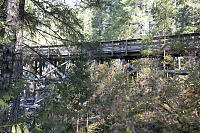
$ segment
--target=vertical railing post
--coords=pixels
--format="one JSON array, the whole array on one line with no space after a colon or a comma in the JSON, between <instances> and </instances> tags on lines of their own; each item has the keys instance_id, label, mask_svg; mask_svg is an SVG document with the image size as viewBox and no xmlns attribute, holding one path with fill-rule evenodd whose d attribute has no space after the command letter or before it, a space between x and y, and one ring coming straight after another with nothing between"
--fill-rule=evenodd
<instances>
[{"instance_id":1,"label":"vertical railing post","mask_svg":"<svg viewBox=\"0 0 200 133\"><path fill-rule=\"evenodd\" d=\"M158 39L158 44L160 48L163 48L164 46L162 43L161 39L159 37Z\"/></svg>"},{"instance_id":2,"label":"vertical railing post","mask_svg":"<svg viewBox=\"0 0 200 133\"><path fill-rule=\"evenodd\" d=\"M114 54L114 42L112 40L112 57Z\"/></svg>"},{"instance_id":3,"label":"vertical railing post","mask_svg":"<svg viewBox=\"0 0 200 133\"><path fill-rule=\"evenodd\" d=\"M101 50L99 49L96 50L98 51L94 50L95 54L97 54L98 56L99 52L102 52L104 54L102 42L100 40L100 46Z\"/></svg>"},{"instance_id":4,"label":"vertical railing post","mask_svg":"<svg viewBox=\"0 0 200 133\"><path fill-rule=\"evenodd\" d=\"M48 45L48 59L50 56L50 47Z\"/></svg>"},{"instance_id":5,"label":"vertical railing post","mask_svg":"<svg viewBox=\"0 0 200 133\"><path fill-rule=\"evenodd\" d=\"M37 50L41 55L41 50L40 45L38 48L37 46Z\"/></svg>"},{"instance_id":6,"label":"vertical railing post","mask_svg":"<svg viewBox=\"0 0 200 133\"><path fill-rule=\"evenodd\" d=\"M62 50L60 50L61 48L62 47L57 47L58 57L62 56L61 55L60 51Z\"/></svg>"},{"instance_id":7,"label":"vertical railing post","mask_svg":"<svg viewBox=\"0 0 200 133\"><path fill-rule=\"evenodd\" d=\"M125 54L126 56L128 53L128 41L126 39L126 48L125 51L126 49Z\"/></svg>"}]
</instances>

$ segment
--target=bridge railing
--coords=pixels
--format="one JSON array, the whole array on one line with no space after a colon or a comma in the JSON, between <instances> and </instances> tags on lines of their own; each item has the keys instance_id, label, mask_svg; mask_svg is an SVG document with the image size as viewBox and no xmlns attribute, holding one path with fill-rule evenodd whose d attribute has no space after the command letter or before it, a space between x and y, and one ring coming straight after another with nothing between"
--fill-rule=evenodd
<instances>
[{"instance_id":1,"label":"bridge railing","mask_svg":"<svg viewBox=\"0 0 200 133\"><path fill-rule=\"evenodd\" d=\"M97 56L96 52L100 52L104 54L109 56L109 57L121 55L122 56L134 56L134 54L141 54L143 50L144 51L147 50L158 51L162 51L163 49L168 50L173 50L182 49L186 47L195 48L200 48L200 33L191 33L187 34L184 34L167 36L153 37L151 38L147 37L135 39L122 40L104 41L100 42L101 48L101 49L93 51L91 50L86 50L90 56ZM70 49L68 48L64 45L56 45L52 46L32 46L31 48L38 52L39 54L44 55L49 57L52 56L64 56L73 55L77 54L79 50L78 51L76 47Z\"/></svg>"},{"instance_id":2,"label":"bridge railing","mask_svg":"<svg viewBox=\"0 0 200 133\"><path fill-rule=\"evenodd\" d=\"M115 54L124 54L124 56L126 56L130 54L140 52L144 50L146 50L159 51L164 49L167 50L175 50L187 48L199 48L200 44L200 33L191 33L189 34L182 34L178 35L164 36L149 38L148 37L144 38L134 39L109 41L101 42L102 48L103 53L108 54L111 56L115 56Z\"/></svg>"}]
</instances>

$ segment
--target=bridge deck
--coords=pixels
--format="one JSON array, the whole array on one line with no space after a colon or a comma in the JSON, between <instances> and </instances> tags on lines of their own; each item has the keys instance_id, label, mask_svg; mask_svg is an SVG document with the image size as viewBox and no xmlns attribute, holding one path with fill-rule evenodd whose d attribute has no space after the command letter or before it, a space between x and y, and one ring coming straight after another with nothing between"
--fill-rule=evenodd
<instances>
[{"instance_id":1,"label":"bridge deck","mask_svg":"<svg viewBox=\"0 0 200 133\"><path fill-rule=\"evenodd\" d=\"M172 54L186 54L186 52L184 51L191 50L197 50L198 52L197 53L199 57L200 45L200 33L190 33L188 34L182 34L178 35L164 36L149 38L142 38L134 39L122 40L104 41L100 42L100 47L102 47L95 50L87 49L85 49L85 53L93 58L100 58L104 57L115 58L135 58L147 55L149 56L154 55L162 55L164 50L167 51ZM44 56L57 58L58 57L74 56L79 54L78 49L74 48L69 51L69 49L65 46L67 45L55 45L53 46L32 46L31 48L39 54ZM33 56L37 54L35 54L30 55Z\"/></svg>"}]
</instances>

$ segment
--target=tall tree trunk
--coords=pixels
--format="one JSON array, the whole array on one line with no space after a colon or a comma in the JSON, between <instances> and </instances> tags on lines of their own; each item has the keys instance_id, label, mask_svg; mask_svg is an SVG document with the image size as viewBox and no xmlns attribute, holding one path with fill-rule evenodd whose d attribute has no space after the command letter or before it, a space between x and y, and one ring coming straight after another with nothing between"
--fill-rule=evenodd
<instances>
[{"instance_id":1,"label":"tall tree trunk","mask_svg":"<svg viewBox=\"0 0 200 133\"><path fill-rule=\"evenodd\" d=\"M15 55L14 70L14 77L16 81L20 80L22 77L23 72L22 57L22 53L23 37L23 30L24 18L24 14L25 0L20 0L19 7L19 11L18 26L18 31L16 35L17 35L17 40L15 50Z\"/></svg>"},{"instance_id":2,"label":"tall tree trunk","mask_svg":"<svg viewBox=\"0 0 200 133\"><path fill-rule=\"evenodd\" d=\"M4 45L3 50L2 69L2 73L1 77L2 77L1 87L4 95L7 93L8 89L12 88L12 86L8 86L12 83L14 83L20 79L21 79L22 73L22 50L23 32L22 28L23 24L23 18L24 10L25 0L8 0L7 7L6 16L7 14L4 39L8 40ZM15 123L17 123L19 112L20 98L17 94L16 96L12 101L13 105L11 108L10 118L10 122Z\"/></svg>"},{"instance_id":3,"label":"tall tree trunk","mask_svg":"<svg viewBox=\"0 0 200 133\"><path fill-rule=\"evenodd\" d=\"M2 67L2 88L4 93L6 93L7 90L5 89L8 89L8 85L12 83L13 79L13 70L14 56L16 41L16 34L18 22L19 14L19 0L8 0L7 7L7 11L6 16L7 14L6 23L4 39L8 40L4 45L3 50Z\"/></svg>"},{"instance_id":4,"label":"tall tree trunk","mask_svg":"<svg viewBox=\"0 0 200 133\"><path fill-rule=\"evenodd\" d=\"M22 77L23 72L22 57L22 53L23 37L23 30L24 16L24 12L25 0L20 0L19 5L19 14L17 28L18 29L16 34L17 40L16 44L15 45L15 55L14 60L13 74L15 85L16 86L20 85L18 83L17 85L18 81L21 85L20 80ZM11 109L11 113L10 120L12 123L16 123L18 122L19 114L20 102L20 98L19 94L12 100L13 105Z\"/></svg>"},{"instance_id":5,"label":"tall tree trunk","mask_svg":"<svg viewBox=\"0 0 200 133\"><path fill-rule=\"evenodd\" d=\"M10 87L9 85L12 83L13 79L13 68L15 51L16 39L16 34L18 22L19 10L19 0L8 0L7 3L7 8L6 12L7 18L6 16L6 21L5 25L6 25L5 29L4 38L6 41L3 47L2 67L1 74L1 88L2 90L1 97L8 94L8 90ZM7 119L8 122L8 116L5 116Z\"/></svg>"}]
</instances>

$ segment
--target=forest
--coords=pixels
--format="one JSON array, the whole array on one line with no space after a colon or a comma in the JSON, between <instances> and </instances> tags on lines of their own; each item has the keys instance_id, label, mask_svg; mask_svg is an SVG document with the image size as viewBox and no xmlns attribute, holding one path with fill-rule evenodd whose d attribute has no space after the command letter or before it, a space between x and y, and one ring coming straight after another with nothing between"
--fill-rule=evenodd
<instances>
[{"instance_id":1,"label":"forest","mask_svg":"<svg viewBox=\"0 0 200 133\"><path fill-rule=\"evenodd\" d=\"M200 133L200 18L200 0L0 0L0 133Z\"/></svg>"}]
</instances>

